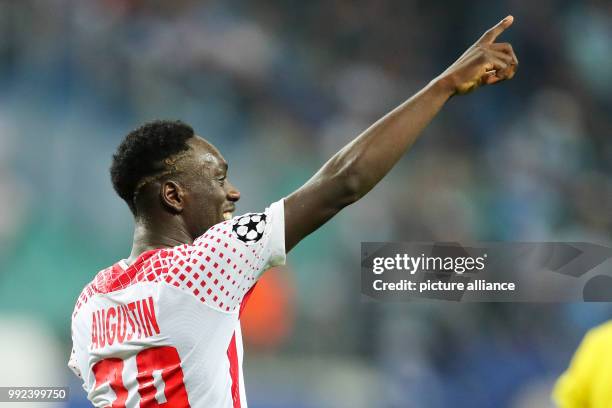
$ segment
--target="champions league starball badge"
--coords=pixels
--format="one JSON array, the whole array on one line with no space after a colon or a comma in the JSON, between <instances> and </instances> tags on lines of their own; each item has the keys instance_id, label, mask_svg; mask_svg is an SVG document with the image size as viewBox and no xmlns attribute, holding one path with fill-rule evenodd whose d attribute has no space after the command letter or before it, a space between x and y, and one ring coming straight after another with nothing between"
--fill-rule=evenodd
<instances>
[{"instance_id":1,"label":"champions league starball badge","mask_svg":"<svg viewBox=\"0 0 612 408\"><path fill-rule=\"evenodd\" d=\"M256 243L261 239L265 230L266 222L266 215L262 213L258 213L256 214L248 214L240 217L235 220L232 226L233 233L237 236L238 239L248 244Z\"/></svg>"}]
</instances>

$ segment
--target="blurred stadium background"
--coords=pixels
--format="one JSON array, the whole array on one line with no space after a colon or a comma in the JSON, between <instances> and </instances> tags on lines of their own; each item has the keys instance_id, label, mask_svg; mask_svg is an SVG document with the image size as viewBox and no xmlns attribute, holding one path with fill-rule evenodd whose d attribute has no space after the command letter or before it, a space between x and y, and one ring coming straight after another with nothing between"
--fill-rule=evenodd
<instances>
[{"instance_id":1,"label":"blurred stadium background","mask_svg":"<svg viewBox=\"0 0 612 408\"><path fill-rule=\"evenodd\" d=\"M512 42L522 65L515 80L452 101L398 167L373 192L293 250L288 267L271 271L255 293L246 321L246 385L251 407L471 407L549 407L551 386L587 329L612 317L611 304L454 304L424 301L401 304L368 302L360 296L359 253L360 241L445 240L587 241L610 246L612 223L612 5L606 1L326 1L0 0L0 362L0 385L70 385L73 393L67 407L89 406L79 384L65 366L70 348L70 316L76 296L98 270L130 254L132 223L128 209L113 193L108 174L111 155L124 133L153 118L181 118L220 148L230 163L230 177L243 193L238 211L257 210L297 188L338 148L441 72L488 27L510 12L515 16L515 25L501 38Z\"/></svg>"}]
</instances>

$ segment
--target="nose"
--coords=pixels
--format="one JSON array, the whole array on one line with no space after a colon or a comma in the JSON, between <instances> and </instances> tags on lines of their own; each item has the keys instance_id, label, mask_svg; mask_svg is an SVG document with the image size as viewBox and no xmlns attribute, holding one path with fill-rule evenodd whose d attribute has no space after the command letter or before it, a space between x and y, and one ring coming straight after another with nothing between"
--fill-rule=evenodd
<instances>
[{"instance_id":1,"label":"nose","mask_svg":"<svg viewBox=\"0 0 612 408\"><path fill-rule=\"evenodd\" d=\"M229 201L236 202L240 199L240 193L236 187L232 184L228 182L227 183L227 198Z\"/></svg>"}]
</instances>

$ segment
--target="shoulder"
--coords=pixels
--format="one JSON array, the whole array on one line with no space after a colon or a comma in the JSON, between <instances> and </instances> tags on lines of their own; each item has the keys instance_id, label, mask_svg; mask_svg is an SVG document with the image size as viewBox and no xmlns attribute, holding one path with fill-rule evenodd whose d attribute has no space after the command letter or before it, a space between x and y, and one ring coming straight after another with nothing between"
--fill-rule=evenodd
<instances>
[{"instance_id":1,"label":"shoulder","mask_svg":"<svg viewBox=\"0 0 612 408\"><path fill-rule=\"evenodd\" d=\"M594 345L606 345L612 344L612 320L611 320L592 329L588 331L585 337L584 342Z\"/></svg>"},{"instance_id":2,"label":"shoulder","mask_svg":"<svg viewBox=\"0 0 612 408\"><path fill-rule=\"evenodd\" d=\"M255 262L261 260L262 252L272 234L274 219L279 217L271 210L274 204L263 212L249 212L212 226L202 235L195 240L192 247L200 255L208 253L217 255L243 258L244 257L249 258L253 257Z\"/></svg>"},{"instance_id":3,"label":"shoulder","mask_svg":"<svg viewBox=\"0 0 612 408\"><path fill-rule=\"evenodd\" d=\"M114 266L110 266L99 271L96 275L93 280L86 284L78 296L76 300L72 315L72 319L74 320L80 311L88 302L95 294L99 293L96 284L96 280L99 279L99 276L103 276L109 274L113 267Z\"/></svg>"},{"instance_id":4,"label":"shoulder","mask_svg":"<svg viewBox=\"0 0 612 408\"><path fill-rule=\"evenodd\" d=\"M240 242L246 246L252 245L262 241L269 229L267 227L270 222L271 215L269 211L264 212L252 212L241 215L215 225L208 229L203 235L196 239L194 246L204 241L217 240L220 242L224 239L228 239Z\"/></svg>"},{"instance_id":5,"label":"shoulder","mask_svg":"<svg viewBox=\"0 0 612 408\"><path fill-rule=\"evenodd\" d=\"M612 321L610 321L594 328L587 332L575 353L573 359L573 363L584 371L593 372L598 367L600 367L603 357L609 354L609 345L612 344Z\"/></svg>"},{"instance_id":6,"label":"shoulder","mask_svg":"<svg viewBox=\"0 0 612 408\"><path fill-rule=\"evenodd\" d=\"M74 319L88 302L97 295L112 293L129 287L140 282L157 282L161 280L167 271L168 267L175 258L183 256L187 256L187 245L171 248L162 248L145 252L132 265L128 266L121 261L99 271L92 280L86 285L77 298L72 317Z\"/></svg>"}]
</instances>

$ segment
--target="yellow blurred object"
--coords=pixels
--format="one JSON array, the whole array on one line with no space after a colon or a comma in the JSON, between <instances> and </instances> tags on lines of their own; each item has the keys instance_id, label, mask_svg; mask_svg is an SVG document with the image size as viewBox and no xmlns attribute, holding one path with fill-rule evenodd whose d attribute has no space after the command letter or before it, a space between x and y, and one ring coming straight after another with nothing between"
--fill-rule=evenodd
<instances>
[{"instance_id":1,"label":"yellow blurred object","mask_svg":"<svg viewBox=\"0 0 612 408\"><path fill-rule=\"evenodd\" d=\"M560 408L612 408L612 320L589 331L576 352L569 367L557 382L553 392L553 398Z\"/></svg>"}]
</instances>

